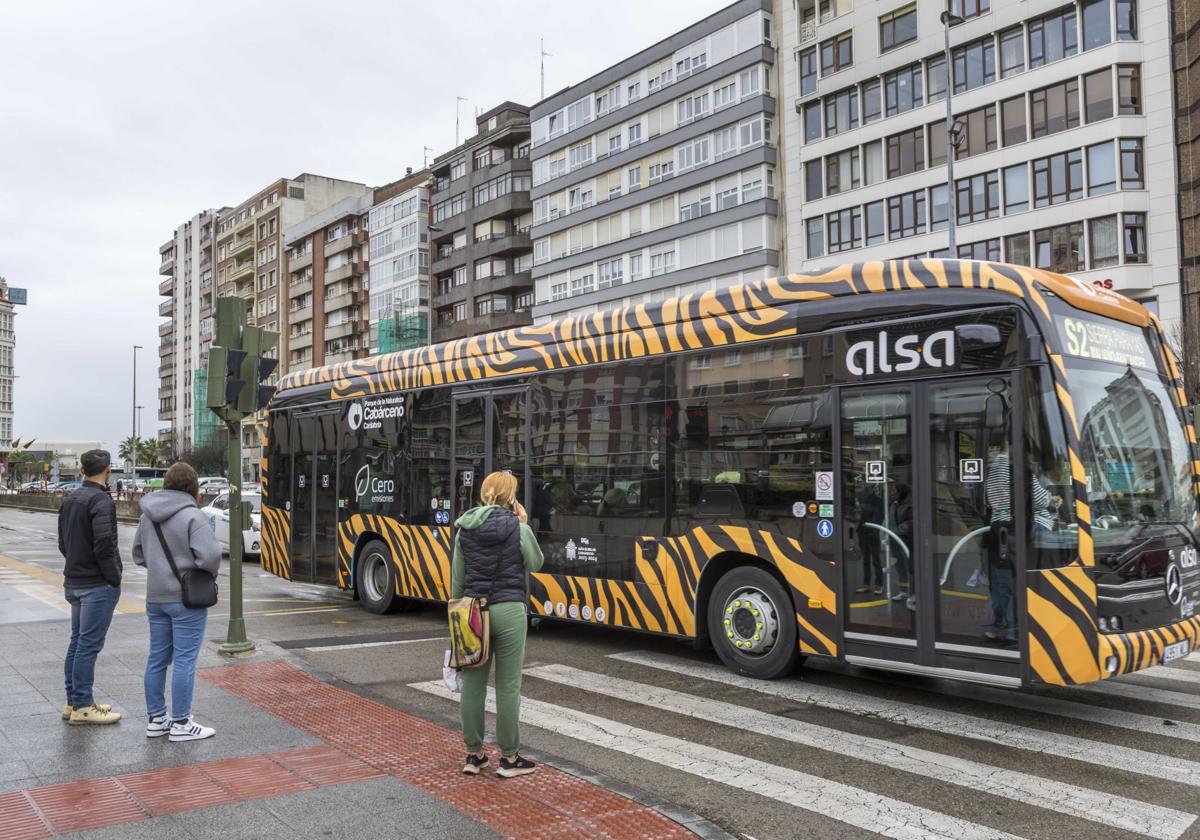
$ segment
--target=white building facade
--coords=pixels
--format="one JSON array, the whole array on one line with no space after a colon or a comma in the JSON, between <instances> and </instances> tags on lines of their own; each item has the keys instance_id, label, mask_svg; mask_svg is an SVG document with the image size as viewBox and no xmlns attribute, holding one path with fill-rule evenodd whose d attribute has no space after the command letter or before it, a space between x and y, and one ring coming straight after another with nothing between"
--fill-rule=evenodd
<instances>
[{"instance_id":1,"label":"white building facade","mask_svg":"<svg viewBox=\"0 0 1200 840\"><path fill-rule=\"evenodd\" d=\"M431 333L430 324L429 189L430 179L426 177L386 200L372 207L369 216L369 304L371 352L388 352L429 343Z\"/></svg>"},{"instance_id":2,"label":"white building facade","mask_svg":"<svg viewBox=\"0 0 1200 840\"><path fill-rule=\"evenodd\" d=\"M15 311L14 304L10 298L8 285L4 278L0 276L0 453L8 453L11 449L13 434L15 366Z\"/></svg>"},{"instance_id":3,"label":"white building facade","mask_svg":"<svg viewBox=\"0 0 1200 840\"><path fill-rule=\"evenodd\" d=\"M958 257L1007 261L1059 271L1141 300L1169 325L1180 317L1180 278L1171 64L1170 3L1166 0L953 0L951 7L964 20L949 27L957 147L953 190L948 189L946 158L944 27L939 18L947 3L930 0L780 0L777 4L787 197L786 266L789 271L813 270L843 262L948 254L948 221L954 213Z\"/></svg>"}]
</instances>

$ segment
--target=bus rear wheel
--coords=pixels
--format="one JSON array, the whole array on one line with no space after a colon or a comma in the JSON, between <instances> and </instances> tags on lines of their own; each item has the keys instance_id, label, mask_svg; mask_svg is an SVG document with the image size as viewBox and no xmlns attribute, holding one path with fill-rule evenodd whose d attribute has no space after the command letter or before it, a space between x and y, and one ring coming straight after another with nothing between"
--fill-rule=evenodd
<instances>
[{"instance_id":1,"label":"bus rear wheel","mask_svg":"<svg viewBox=\"0 0 1200 840\"><path fill-rule=\"evenodd\" d=\"M796 667L798 656L796 623L790 597L778 580L764 569L752 566L731 569L719 579L711 594L707 608L709 635L720 658L735 673L760 679L772 679L788 674Z\"/></svg>"},{"instance_id":2,"label":"bus rear wheel","mask_svg":"<svg viewBox=\"0 0 1200 840\"><path fill-rule=\"evenodd\" d=\"M357 589L361 603L366 610L375 614L384 614L393 612L399 608L401 599L396 595L396 571L389 548L381 540L372 540L363 547L356 566Z\"/></svg>"}]
</instances>

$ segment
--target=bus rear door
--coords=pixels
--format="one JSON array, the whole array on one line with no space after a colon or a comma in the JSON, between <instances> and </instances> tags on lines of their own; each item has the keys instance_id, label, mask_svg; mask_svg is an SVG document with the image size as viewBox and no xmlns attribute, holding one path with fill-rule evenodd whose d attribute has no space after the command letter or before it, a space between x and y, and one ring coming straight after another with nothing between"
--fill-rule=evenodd
<instances>
[{"instance_id":1,"label":"bus rear door","mask_svg":"<svg viewBox=\"0 0 1200 840\"><path fill-rule=\"evenodd\" d=\"M529 414L529 388L525 385L486 391L474 391L456 394L452 402L451 443L454 465L454 488L450 523L468 509L479 504L479 486L489 472L503 470L512 472L519 479L523 505L530 510L532 496L529 484L528 453L530 429Z\"/></svg>"},{"instance_id":2,"label":"bus rear door","mask_svg":"<svg viewBox=\"0 0 1200 840\"><path fill-rule=\"evenodd\" d=\"M291 438L294 442L291 496L292 506L291 551L293 580L326 584L336 583L337 576L338 454L338 413L326 411L292 416Z\"/></svg>"}]
</instances>

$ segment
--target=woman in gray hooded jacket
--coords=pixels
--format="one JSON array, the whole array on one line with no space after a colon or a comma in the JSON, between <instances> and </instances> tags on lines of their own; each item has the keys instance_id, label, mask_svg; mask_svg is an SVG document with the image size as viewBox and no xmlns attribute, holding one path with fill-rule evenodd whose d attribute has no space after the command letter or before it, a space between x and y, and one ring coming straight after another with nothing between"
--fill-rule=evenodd
<instances>
[{"instance_id":1,"label":"woman in gray hooded jacket","mask_svg":"<svg viewBox=\"0 0 1200 840\"><path fill-rule=\"evenodd\" d=\"M210 522L198 507L199 487L197 474L191 466L181 462L171 466L164 477L162 490L147 494L141 501L141 515L132 551L136 564L147 568L146 610L150 631L150 646L144 679L144 687L148 714L147 737L167 736L170 742L200 740L213 736L216 730L196 723L191 714L196 663L206 626L207 608L191 609L182 604L180 583L167 559L155 528L157 523L180 573L193 569L202 569L215 575L219 569L222 552ZM172 664L172 710L168 717L165 696L166 670Z\"/></svg>"}]
</instances>

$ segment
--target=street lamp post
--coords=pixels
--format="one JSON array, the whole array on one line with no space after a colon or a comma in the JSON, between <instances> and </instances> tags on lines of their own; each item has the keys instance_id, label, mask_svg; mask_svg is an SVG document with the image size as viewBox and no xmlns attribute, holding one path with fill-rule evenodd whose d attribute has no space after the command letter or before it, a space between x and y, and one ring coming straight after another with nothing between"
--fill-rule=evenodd
<instances>
[{"instance_id":1,"label":"street lamp post","mask_svg":"<svg viewBox=\"0 0 1200 840\"><path fill-rule=\"evenodd\" d=\"M947 188L947 225L949 258L953 259L957 256L956 239L956 199L953 163L956 148L953 111L952 106L953 73L949 34L951 26L964 22L962 18L948 11L942 11L940 17L944 30L944 62L946 74L945 101Z\"/></svg>"},{"instance_id":2,"label":"street lamp post","mask_svg":"<svg viewBox=\"0 0 1200 840\"><path fill-rule=\"evenodd\" d=\"M136 397L137 391L136 379L137 375L137 350L142 349L142 346L134 344L133 347L133 383L132 406L132 436L135 442L138 434L138 422ZM136 453L133 456L133 465L136 465Z\"/></svg>"}]
</instances>

